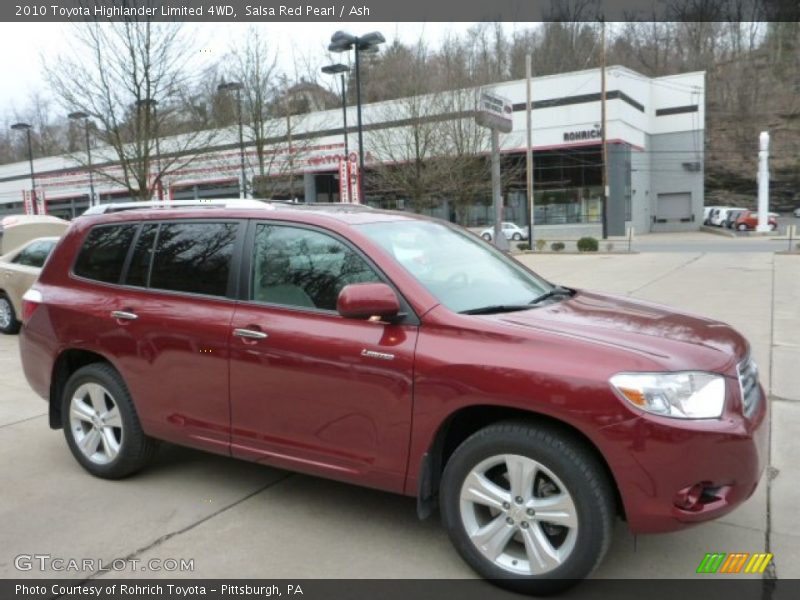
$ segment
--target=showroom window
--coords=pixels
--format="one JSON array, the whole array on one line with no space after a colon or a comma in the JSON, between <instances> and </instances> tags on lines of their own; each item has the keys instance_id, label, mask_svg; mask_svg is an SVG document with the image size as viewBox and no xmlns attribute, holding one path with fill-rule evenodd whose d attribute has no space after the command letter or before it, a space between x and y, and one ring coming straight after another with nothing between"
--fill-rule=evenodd
<instances>
[{"instance_id":1,"label":"showroom window","mask_svg":"<svg viewBox=\"0 0 800 600\"><path fill-rule=\"evenodd\" d=\"M328 235L312 230L294 227L259 224L256 230L251 292L251 299L256 301L305 308L335 310L339 293L343 287L351 283L380 282L380 278L359 254L342 242Z\"/></svg>"},{"instance_id":2,"label":"showroom window","mask_svg":"<svg viewBox=\"0 0 800 600\"><path fill-rule=\"evenodd\" d=\"M150 280L150 288L216 296L226 296L231 263L238 224L234 223L173 223L162 224L158 233Z\"/></svg>"},{"instance_id":3,"label":"showroom window","mask_svg":"<svg viewBox=\"0 0 800 600\"><path fill-rule=\"evenodd\" d=\"M137 227L135 224L122 224L120 225L98 226L90 231L85 241L74 267L74 273L79 276L106 283L118 283L120 278L124 262Z\"/></svg>"}]
</instances>

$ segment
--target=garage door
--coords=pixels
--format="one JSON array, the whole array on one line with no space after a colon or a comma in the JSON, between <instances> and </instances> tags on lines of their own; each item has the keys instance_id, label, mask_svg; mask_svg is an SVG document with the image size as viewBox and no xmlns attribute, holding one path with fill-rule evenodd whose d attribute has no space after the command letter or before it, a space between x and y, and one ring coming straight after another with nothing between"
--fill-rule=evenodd
<instances>
[{"instance_id":1,"label":"garage door","mask_svg":"<svg viewBox=\"0 0 800 600\"><path fill-rule=\"evenodd\" d=\"M691 193L672 193L658 194L657 199L657 209L656 214L658 222L672 222L676 221L683 222L691 220L692 215L691 198Z\"/></svg>"}]
</instances>

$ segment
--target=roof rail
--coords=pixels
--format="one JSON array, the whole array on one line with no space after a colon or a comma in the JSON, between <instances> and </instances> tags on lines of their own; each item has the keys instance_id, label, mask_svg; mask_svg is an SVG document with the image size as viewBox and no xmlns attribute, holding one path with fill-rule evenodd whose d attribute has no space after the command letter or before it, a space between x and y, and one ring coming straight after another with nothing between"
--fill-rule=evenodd
<instances>
[{"instance_id":1,"label":"roof rail","mask_svg":"<svg viewBox=\"0 0 800 600\"><path fill-rule=\"evenodd\" d=\"M285 201L267 199L263 200L234 198L236 199L205 199L168 201L164 200L109 203L92 206L85 211L82 216L105 214L130 210L143 209L167 209L190 208L269 208L272 203L289 203Z\"/></svg>"}]
</instances>

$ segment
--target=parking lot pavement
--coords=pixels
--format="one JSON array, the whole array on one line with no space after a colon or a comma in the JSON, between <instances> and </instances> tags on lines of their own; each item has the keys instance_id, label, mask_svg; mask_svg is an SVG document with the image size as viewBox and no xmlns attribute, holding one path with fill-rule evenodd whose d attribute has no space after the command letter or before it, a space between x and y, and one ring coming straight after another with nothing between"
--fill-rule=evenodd
<instances>
[{"instance_id":1,"label":"parking lot pavement","mask_svg":"<svg viewBox=\"0 0 800 600\"><path fill-rule=\"evenodd\" d=\"M460 578L474 576L453 551L438 520L417 521L414 500L174 447L165 447L153 467L125 481L111 482L89 477L70 456L61 433L48 430L45 403L28 390L19 366L16 337L0 336L0 478L3 490L0 508L0 577L41 576L38 572L18 572L13 564L15 555L41 553L57 556L104 559L194 559L194 572L178 575L201 577L383 577ZM521 259L555 282L646 299L728 321L749 337L766 386L773 391L772 481L764 480L750 501L720 521L672 534L634 537L618 522L609 555L594 577L677 578L691 577L706 552L773 552L778 577L800 577L800 524L797 456L800 451L800 370L795 368L800 332L796 298L800 297L800 258L760 253L660 253L631 255L526 256ZM125 576L173 576L177 573L135 572Z\"/></svg>"}]
</instances>

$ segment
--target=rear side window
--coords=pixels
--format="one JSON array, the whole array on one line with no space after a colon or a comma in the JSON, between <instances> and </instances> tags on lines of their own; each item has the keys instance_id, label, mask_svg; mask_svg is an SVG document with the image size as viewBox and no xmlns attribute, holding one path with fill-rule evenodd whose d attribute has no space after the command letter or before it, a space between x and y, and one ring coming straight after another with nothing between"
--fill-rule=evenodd
<instances>
[{"instance_id":1,"label":"rear side window","mask_svg":"<svg viewBox=\"0 0 800 600\"><path fill-rule=\"evenodd\" d=\"M74 267L74 274L85 278L108 283L118 283L120 278L124 262L137 227L135 224L112 225L98 226L92 229L87 236Z\"/></svg>"},{"instance_id":2,"label":"rear side window","mask_svg":"<svg viewBox=\"0 0 800 600\"><path fill-rule=\"evenodd\" d=\"M158 234L150 279L150 287L165 290L220 296L226 295L230 270L238 224L234 223L174 223L162 224Z\"/></svg>"}]
</instances>

